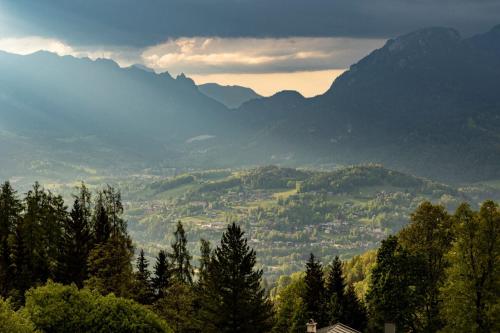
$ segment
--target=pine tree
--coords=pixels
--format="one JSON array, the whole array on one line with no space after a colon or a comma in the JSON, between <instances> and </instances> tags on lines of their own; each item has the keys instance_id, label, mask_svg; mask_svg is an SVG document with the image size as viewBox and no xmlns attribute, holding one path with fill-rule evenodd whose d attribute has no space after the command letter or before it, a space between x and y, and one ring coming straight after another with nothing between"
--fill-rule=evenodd
<instances>
[{"instance_id":1,"label":"pine tree","mask_svg":"<svg viewBox=\"0 0 500 333\"><path fill-rule=\"evenodd\" d=\"M41 219L43 234L42 242L44 250L45 261L47 265L47 277L42 277L40 281L45 281L48 279L57 280L60 269L60 261L64 244L64 239L63 234L64 226L68 224L69 217L68 212L63 199L60 195L55 195L49 191L45 197L43 204L43 215Z\"/></svg>"},{"instance_id":2,"label":"pine tree","mask_svg":"<svg viewBox=\"0 0 500 333\"><path fill-rule=\"evenodd\" d=\"M338 322L344 322L343 309L345 305L345 281L343 275L342 267L342 263L338 256L336 256L330 267L328 277L326 283L326 301L328 305L328 318L330 324L334 324Z\"/></svg>"},{"instance_id":3,"label":"pine tree","mask_svg":"<svg viewBox=\"0 0 500 333\"><path fill-rule=\"evenodd\" d=\"M342 317L341 322L351 327L360 331L364 331L366 327L367 323L367 314L366 309L364 305L358 298L355 292L354 287L351 283L345 292L342 311Z\"/></svg>"},{"instance_id":4,"label":"pine tree","mask_svg":"<svg viewBox=\"0 0 500 333\"><path fill-rule=\"evenodd\" d=\"M200 263L198 277L198 283L199 289L203 289L207 281L210 267L211 259L211 255L212 251L210 246L210 242L204 239L200 239L200 252L201 256L200 259Z\"/></svg>"},{"instance_id":5,"label":"pine tree","mask_svg":"<svg viewBox=\"0 0 500 333\"><path fill-rule=\"evenodd\" d=\"M111 229L111 234L127 235L127 225L125 221L122 217L123 211L123 206L121 200L121 193L117 190L111 186L107 185L105 189L101 192L104 199L104 204L108 218Z\"/></svg>"},{"instance_id":6,"label":"pine tree","mask_svg":"<svg viewBox=\"0 0 500 333\"><path fill-rule=\"evenodd\" d=\"M223 234L220 245L216 248L212 257L209 272L208 287L203 299L202 308L202 316L205 332L239 332L243 333L266 332L272 327L272 306L265 295L265 291L261 288L262 270L255 270L256 256L254 250L249 247L242 230L233 222Z\"/></svg>"},{"instance_id":7,"label":"pine tree","mask_svg":"<svg viewBox=\"0 0 500 333\"><path fill-rule=\"evenodd\" d=\"M62 230L67 218L67 210L64 204L62 197L53 195L49 192L47 192L36 182L32 189L26 195L25 201L26 211L20 224L19 235L22 239L28 255L28 261L27 265L31 283L44 283L49 278L53 279L56 278L59 266L60 252L62 241Z\"/></svg>"},{"instance_id":8,"label":"pine tree","mask_svg":"<svg viewBox=\"0 0 500 333\"><path fill-rule=\"evenodd\" d=\"M138 302L142 304L150 304L153 299L153 295L151 281L151 274L148 268L149 264L145 256L143 249L141 249L138 257L136 261L136 268L134 286L134 299Z\"/></svg>"},{"instance_id":9,"label":"pine tree","mask_svg":"<svg viewBox=\"0 0 500 333\"><path fill-rule=\"evenodd\" d=\"M11 251L12 275L16 277L11 281L14 289L10 291L10 293L16 303L20 306L24 301L24 297L25 291L31 287L32 281L31 271L29 268L30 261L29 250L25 243L23 232L22 219L16 226L13 234L10 239Z\"/></svg>"},{"instance_id":10,"label":"pine tree","mask_svg":"<svg viewBox=\"0 0 500 333\"><path fill-rule=\"evenodd\" d=\"M171 255L172 263L173 276L180 282L185 283L192 284L193 269L190 262L192 258L187 248L187 240L184 229L182 223L178 221L176 230L174 234L175 241L172 245L172 249L173 251Z\"/></svg>"},{"instance_id":11,"label":"pine tree","mask_svg":"<svg viewBox=\"0 0 500 333\"><path fill-rule=\"evenodd\" d=\"M211 261L211 257L212 251L210 246L210 242L204 239L200 239L200 254L201 254L199 262L198 277L193 289L195 297L192 304L194 315L193 317L195 318L197 323L203 323L203 311L202 307L203 301L203 296L207 291L208 287ZM199 325L198 329L199 333L203 331L203 325Z\"/></svg>"},{"instance_id":12,"label":"pine tree","mask_svg":"<svg viewBox=\"0 0 500 333\"><path fill-rule=\"evenodd\" d=\"M154 274L152 278L152 285L156 300L162 298L166 295L165 294L166 289L170 286L171 282L171 270L170 265L168 261L168 254L162 249L158 254L154 268Z\"/></svg>"},{"instance_id":13,"label":"pine tree","mask_svg":"<svg viewBox=\"0 0 500 333\"><path fill-rule=\"evenodd\" d=\"M96 202L94 210L93 233L93 240L94 244L101 244L105 242L110 238L111 234L111 226L105 204L104 199L102 192L100 192L96 195L98 196Z\"/></svg>"},{"instance_id":14,"label":"pine tree","mask_svg":"<svg viewBox=\"0 0 500 333\"><path fill-rule=\"evenodd\" d=\"M79 288L83 287L83 283L87 276L87 262L91 246L92 237L91 234L91 195L83 183L79 189L79 194L74 196L74 201L70 216L63 228L64 229L62 253L60 261L60 272L59 280L67 284L71 283L75 283Z\"/></svg>"},{"instance_id":15,"label":"pine tree","mask_svg":"<svg viewBox=\"0 0 500 333\"><path fill-rule=\"evenodd\" d=\"M17 197L16 193L11 186L9 182L5 182L0 189L0 296L6 297L13 286L14 279L13 264L11 258L11 247L8 240L14 236L15 230L20 221L23 207L21 202Z\"/></svg>"},{"instance_id":16,"label":"pine tree","mask_svg":"<svg viewBox=\"0 0 500 333\"><path fill-rule=\"evenodd\" d=\"M307 316L317 322L319 327L322 327L328 325L328 317L326 313L326 292L323 274L322 264L316 260L315 256L311 253L308 261L306 264L306 270L305 283L306 287L305 291L304 300Z\"/></svg>"}]
</instances>

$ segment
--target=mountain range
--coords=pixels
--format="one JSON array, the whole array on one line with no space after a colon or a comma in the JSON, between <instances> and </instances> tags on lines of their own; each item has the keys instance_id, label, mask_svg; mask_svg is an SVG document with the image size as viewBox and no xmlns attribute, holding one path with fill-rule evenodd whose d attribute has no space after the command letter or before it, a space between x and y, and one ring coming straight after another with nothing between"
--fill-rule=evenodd
<instances>
[{"instance_id":1,"label":"mountain range","mask_svg":"<svg viewBox=\"0 0 500 333\"><path fill-rule=\"evenodd\" d=\"M336 80L325 94L312 98L305 98L297 92L285 91L264 99L246 88L210 85L198 86L185 75L173 77L167 73L157 74L139 66L121 68L111 60L90 60L39 52L25 56L0 52L0 158L2 162L0 177L6 178L29 173L51 177L73 176L98 172L123 173L175 167L226 167L268 164L319 166L371 162L383 163L389 167L437 179L458 182L500 177L500 27L496 26L488 32L464 39L455 29L437 27L424 29L392 39L352 66Z\"/></svg>"}]
</instances>

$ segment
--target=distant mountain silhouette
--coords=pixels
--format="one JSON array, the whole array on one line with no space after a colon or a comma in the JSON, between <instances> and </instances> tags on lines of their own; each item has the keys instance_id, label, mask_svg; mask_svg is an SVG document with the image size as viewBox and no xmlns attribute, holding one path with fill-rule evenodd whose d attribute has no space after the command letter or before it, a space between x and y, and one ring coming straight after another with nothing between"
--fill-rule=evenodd
<instances>
[{"instance_id":1,"label":"distant mountain silhouette","mask_svg":"<svg viewBox=\"0 0 500 333\"><path fill-rule=\"evenodd\" d=\"M280 129L265 134L270 138L287 142L286 151L292 143L318 162L334 161L347 163L365 161L381 162L396 167L428 176L455 179L500 176L500 168L495 167L500 161L500 63L498 46L500 42L500 29L498 25L489 32L466 39L461 38L456 30L445 28L432 28L424 29L390 40L380 49L376 50L353 66L336 80L325 94L311 99L301 100L294 96L283 100L282 96L275 96L247 103L240 108L241 114L253 119L252 114L258 114L259 122L253 126L272 128L271 121ZM281 128L290 128L290 133L284 132Z\"/></svg>"},{"instance_id":2,"label":"distant mountain silhouette","mask_svg":"<svg viewBox=\"0 0 500 333\"><path fill-rule=\"evenodd\" d=\"M257 99L262 97L253 90L249 88L235 85L227 86L220 85L215 83L206 83L198 86L199 90L204 94L220 102L228 107L232 109L240 106L244 103L250 100Z\"/></svg>"},{"instance_id":3,"label":"distant mountain silhouette","mask_svg":"<svg viewBox=\"0 0 500 333\"><path fill-rule=\"evenodd\" d=\"M22 164L30 168L33 160L64 161L66 165L87 165L118 168L129 170L134 165L150 165L156 161L180 161L185 154L185 142L193 137L207 135L214 137L214 143L230 135L234 126L227 123L229 112L226 107L201 93L191 79L181 75L174 79L168 73L156 74L137 67L120 68L114 61L81 59L68 56L62 57L46 52L38 52L32 55L22 56L0 52L0 147L5 142L15 142L25 148L5 148L13 158L22 160Z\"/></svg>"},{"instance_id":4,"label":"distant mountain silhouette","mask_svg":"<svg viewBox=\"0 0 500 333\"><path fill-rule=\"evenodd\" d=\"M244 166L260 164L306 165L343 164L366 162L382 163L390 167L438 179L459 181L500 177L500 25L488 32L464 39L453 29L437 27L424 29L390 40L381 48L374 51L337 78L326 94L306 99L297 92L285 91L266 98L254 95L244 88L209 86L198 87L185 74L173 79L168 73L156 74L140 66L121 68L112 61L61 57L45 52L22 56L0 52L0 152L3 166L0 176L18 175L29 169L58 174L69 168L76 173L93 168L126 172L143 168ZM236 110L228 110L233 106L241 104Z\"/></svg>"}]
</instances>

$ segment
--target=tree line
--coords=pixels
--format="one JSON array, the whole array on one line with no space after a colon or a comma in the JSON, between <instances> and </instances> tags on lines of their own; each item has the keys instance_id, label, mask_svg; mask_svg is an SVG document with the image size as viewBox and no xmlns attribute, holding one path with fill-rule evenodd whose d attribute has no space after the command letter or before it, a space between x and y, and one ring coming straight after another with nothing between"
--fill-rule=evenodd
<instances>
[{"instance_id":1,"label":"tree line","mask_svg":"<svg viewBox=\"0 0 500 333\"><path fill-rule=\"evenodd\" d=\"M424 202L411 215L410 223L398 233L383 240L377 252L374 266L368 274L367 291L358 296L352 285L346 282L345 277L350 272L342 272L350 265L342 264L337 257L326 271L312 254L304 272L280 279L274 293L276 312L275 332L303 332L303 323L312 318L322 327L339 321L363 332L383 332L385 323L395 323L398 332L472 332L491 333L500 331L500 209L493 201L486 201L476 212L467 204L461 204L452 215L442 206Z\"/></svg>"},{"instance_id":2,"label":"tree line","mask_svg":"<svg viewBox=\"0 0 500 333\"><path fill-rule=\"evenodd\" d=\"M69 210L62 198L36 184L21 199L7 181L0 188L0 320L9 324L7 332L63 332L84 330L88 332L112 331L155 332L262 332L285 333L304 332L306 322L313 318L322 327L340 322L364 332L380 332L387 321L396 324L398 332L499 332L500 288L499 242L500 210L497 204L487 200L477 212L465 203L451 215L444 207L423 202L411 216L410 223L398 233L385 239L377 251L375 265L369 270L366 293L360 294L346 277L351 275L346 264L337 257L326 267L311 253L304 272L282 277L269 295L263 286L262 270L256 269L256 253L249 246L241 228L235 223L229 224L215 249L208 241L200 240L200 260L196 268L187 246L187 238L182 223L178 221L170 249L159 251L151 266L143 250L139 250L134 266L134 248L124 220L120 192L108 186L92 194L84 184L80 185Z\"/></svg>"},{"instance_id":3,"label":"tree line","mask_svg":"<svg viewBox=\"0 0 500 333\"><path fill-rule=\"evenodd\" d=\"M158 253L151 271L143 250L139 251L134 269L133 264L134 248L122 216L123 208L119 191L109 186L92 194L83 183L73 197L72 208L68 210L62 197L45 190L37 183L21 199L7 181L0 187L0 294L7 302L0 300L0 319L9 318L13 325L18 322L19 332L30 332L30 326L44 332L80 331L87 326L86 332L97 332L105 326L110 330L142 332L225 332L268 332L273 324L273 308L262 286L262 271L255 268L256 254L248 245L243 231L233 222L222 235L220 245L213 249L208 241L201 240L201 261L196 273L191 261L192 257L187 248L187 239L182 223L178 222L170 252L163 250ZM108 319L109 325L99 326ZM89 311L95 307L102 311ZM25 325L23 320L33 322ZM126 320L127 316L136 321ZM136 316L129 316L132 311Z\"/></svg>"}]
</instances>

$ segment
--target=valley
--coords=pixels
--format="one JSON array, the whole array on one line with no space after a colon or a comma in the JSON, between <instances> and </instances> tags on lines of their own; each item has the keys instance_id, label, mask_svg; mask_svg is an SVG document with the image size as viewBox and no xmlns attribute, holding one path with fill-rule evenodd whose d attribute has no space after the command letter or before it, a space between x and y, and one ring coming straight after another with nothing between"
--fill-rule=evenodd
<instances>
[{"instance_id":1,"label":"valley","mask_svg":"<svg viewBox=\"0 0 500 333\"><path fill-rule=\"evenodd\" d=\"M173 241L173 232L178 221L182 221L187 233L189 250L198 258L199 254L199 239L204 239L216 244L229 222L237 222L245 231L251 246L258 252L258 262L270 284L282 276L301 270L311 251L328 263L337 255L345 260L379 246L381 240L398 231L408 223L411 213L425 200L442 205L452 212L461 202L471 202L474 208L487 198L500 201L500 184L496 182L475 183L452 186L388 169L375 164L340 167L328 171L308 168L298 169L270 166L247 169L220 169L180 172L176 175L166 176L138 174L125 177L89 177L85 182L93 189L108 183L121 190L124 208L124 216L137 250L143 248L150 259L161 249L167 249ZM44 185L69 198L77 182L61 183L53 182Z\"/></svg>"}]
</instances>

